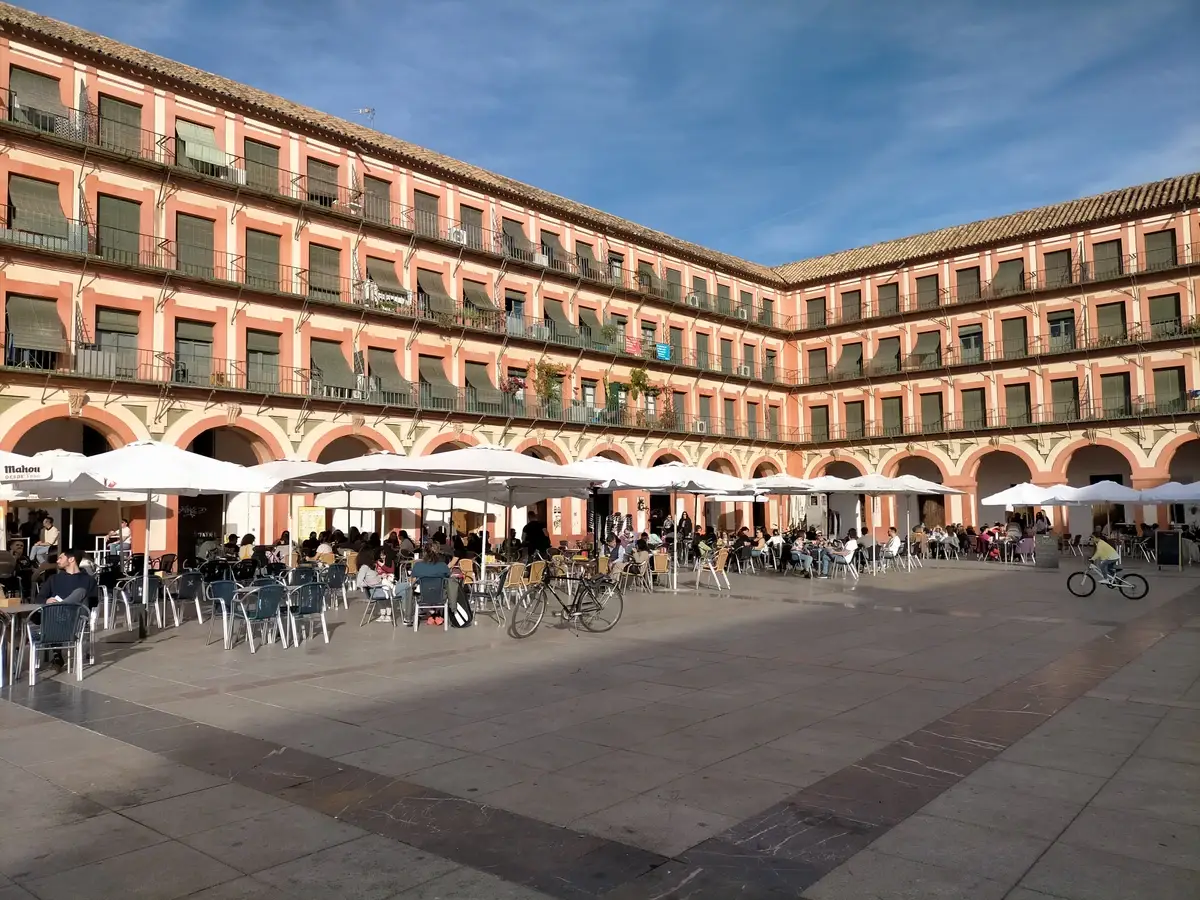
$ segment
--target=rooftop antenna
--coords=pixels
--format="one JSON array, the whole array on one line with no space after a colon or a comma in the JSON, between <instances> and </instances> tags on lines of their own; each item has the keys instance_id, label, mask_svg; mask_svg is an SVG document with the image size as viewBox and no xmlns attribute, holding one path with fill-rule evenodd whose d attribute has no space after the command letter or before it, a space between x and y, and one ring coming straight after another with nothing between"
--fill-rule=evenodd
<instances>
[{"instance_id":1,"label":"rooftop antenna","mask_svg":"<svg viewBox=\"0 0 1200 900\"><path fill-rule=\"evenodd\" d=\"M373 128L376 112L375 107L365 107L355 110L355 113L366 117L368 121L369 127Z\"/></svg>"}]
</instances>

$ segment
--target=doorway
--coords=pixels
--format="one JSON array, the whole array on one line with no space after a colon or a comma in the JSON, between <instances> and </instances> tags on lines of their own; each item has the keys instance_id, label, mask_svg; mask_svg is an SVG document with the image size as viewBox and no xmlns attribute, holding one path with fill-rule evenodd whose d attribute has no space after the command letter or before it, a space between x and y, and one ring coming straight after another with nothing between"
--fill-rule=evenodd
<instances>
[{"instance_id":1,"label":"doorway","mask_svg":"<svg viewBox=\"0 0 1200 900\"><path fill-rule=\"evenodd\" d=\"M921 514L921 521L928 529L939 526L944 527L946 523L945 504L945 497L936 495L919 495L918 501Z\"/></svg>"}]
</instances>

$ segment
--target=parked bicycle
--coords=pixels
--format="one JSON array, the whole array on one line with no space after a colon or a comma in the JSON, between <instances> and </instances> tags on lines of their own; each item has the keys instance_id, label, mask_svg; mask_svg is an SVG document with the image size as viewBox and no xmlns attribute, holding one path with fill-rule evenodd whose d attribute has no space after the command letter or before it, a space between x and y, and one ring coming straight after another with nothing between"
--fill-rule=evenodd
<instances>
[{"instance_id":1,"label":"parked bicycle","mask_svg":"<svg viewBox=\"0 0 1200 900\"><path fill-rule=\"evenodd\" d=\"M1072 573L1067 580L1068 590L1077 597L1088 597L1094 592L1098 583L1105 583L1111 588L1119 590L1124 597L1131 600L1140 600L1148 594L1149 588L1147 580L1138 573L1123 573L1118 569L1107 583L1104 575L1097 565L1091 563L1086 570Z\"/></svg>"},{"instance_id":2,"label":"parked bicycle","mask_svg":"<svg viewBox=\"0 0 1200 900\"><path fill-rule=\"evenodd\" d=\"M570 627L581 626L592 633L608 632L618 623L623 610L623 595L616 583L606 576L583 578L553 575L548 568L541 583L530 588L527 594L514 602L508 631L514 638L526 638L536 631L545 615L549 600L552 596L561 608L561 615ZM566 585L566 599L555 584Z\"/></svg>"}]
</instances>

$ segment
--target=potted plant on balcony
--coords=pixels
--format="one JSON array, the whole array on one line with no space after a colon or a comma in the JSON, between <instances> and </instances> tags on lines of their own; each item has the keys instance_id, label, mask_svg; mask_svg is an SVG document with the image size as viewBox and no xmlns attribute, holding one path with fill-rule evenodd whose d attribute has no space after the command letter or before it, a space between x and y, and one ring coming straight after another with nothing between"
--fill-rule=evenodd
<instances>
[{"instance_id":1,"label":"potted plant on balcony","mask_svg":"<svg viewBox=\"0 0 1200 900\"><path fill-rule=\"evenodd\" d=\"M621 333L621 331L616 324L610 322L602 326L600 330L600 339L604 345L611 346L616 344Z\"/></svg>"},{"instance_id":2,"label":"potted plant on balcony","mask_svg":"<svg viewBox=\"0 0 1200 900\"><path fill-rule=\"evenodd\" d=\"M525 379L519 376L510 376L500 381L499 390L503 393L509 395L514 395L526 389L526 383Z\"/></svg>"},{"instance_id":3,"label":"potted plant on balcony","mask_svg":"<svg viewBox=\"0 0 1200 900\"><path fill-rule=\"evenodd\" d=\"M561 400L561 388L559 380L565 370L563 365L547 361L540 361L530 367L534 388L538 398L543 407L554 407L556 402Z\"/></svg>"},{"instance_id":4,"label":"potted plant on balcony","mask_svg":"<svg viewBox=\"0 0 1200 900\"><path fill-rule=\"evenodd\" d=\"M637 367L631 370L628 386L628 395L631 400L637 400L640 394L644 394L650 387L647 371L641 367Z\"/></svg>"}]
</instances>

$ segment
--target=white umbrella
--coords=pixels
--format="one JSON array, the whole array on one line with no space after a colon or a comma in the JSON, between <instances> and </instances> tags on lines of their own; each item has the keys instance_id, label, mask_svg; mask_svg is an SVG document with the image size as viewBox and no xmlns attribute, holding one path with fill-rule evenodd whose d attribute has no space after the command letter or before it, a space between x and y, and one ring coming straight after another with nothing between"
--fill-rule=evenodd
<instances>
[{"instance_id":1,"label":"white umbrella","mask_svg":"<svg viewBox=\"0 0 1200 900\"><path fill-rule=\"evenodd\" d=\"M1108 503L1137 503L1141 498L1141 492L1115 482L1106 480L1078 488L1063 486L1051 489L1054 503L1065 505L1086 505Z\"/></svg>"},{"instance_id":2,"label":"white umbrella","mask_svg":"<svg viewBox=\"0 0 1200 900\"><path fill-rule=\"evenodd\" d=\"M717 495L722 494L736 494L745 492L745 483L742 479L707 469L676 462L671 462L653 468L662 470L670 488L685 493Z\"/></svg>"},{"instance_id":3,"label":"white umbrella","mask_svg":"<svg viewBox=\"0 0 1200 900\"><path fill-rule=\"evenodd\" d=\"M814 480L800 478L785 474L777 474L748 480L744 482L748 489L756 493L769 494L785 496L812 494L818 492L813 489Z\"/></svg>"},{"instance_id":4,"label":"white umbrella","mask_svg":"<svg viewBox=\"0 0 1200 900\"><path fill-rule=\"evenodd\" d=\"M1171 482L1144 490L1140 494L1140 501L1144 503L1168 504L1200 502L1200 482L1187 484L1176 482Z\"/></svg>"},{"instance_id":5,"label":"white umbrella","mask_svg":"<svg viewBox=\"0 0 1200 900\"><path fill-rule=\"evenodd\" d=\"M979 500L981 506L1011 507L1052 505L1053 494L1049 488L1029 483L1021 483Z\"/></svg>"},{"instance_id":6,"label":"white umbrella","mask_svg":"<svg viewBox=\"0 0 1200 900\"><path fill-rule=\"evenodd\" d=\"M608 492L625 490L670 491L673 487L673 477L667 466L644 467L634 466L604 457L593 457L563 466L563 470L573 476L584 477L595 484L598 490Z\"/></svg>"},{"instance_id":7,"label":"white umbrella","mask_svg":"<svg viewBox=\"0 0 1200 900\"><path fill-rule=\"evenodd\" d=\"M910 475L898 475L893 480L908 488L910 493L925 495L939 495L944 496L961 495L965 492L947 486L943 484L931 481Z\"/></svg>"}]
</instances>

